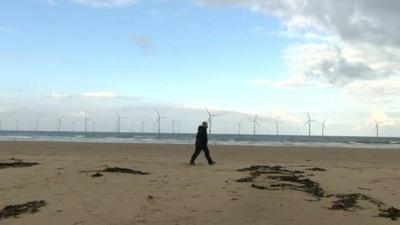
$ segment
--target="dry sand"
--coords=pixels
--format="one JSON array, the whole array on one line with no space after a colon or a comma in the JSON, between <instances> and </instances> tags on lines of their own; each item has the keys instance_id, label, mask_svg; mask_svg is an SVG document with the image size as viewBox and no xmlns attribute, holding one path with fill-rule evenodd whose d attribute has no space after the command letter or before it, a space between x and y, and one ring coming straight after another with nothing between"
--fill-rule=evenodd
<instances>
[{"instance_id":1,"label":"dry sand","mask_svg":"<svg viewBox=\"0 0 400 225\"><path fill-rule=\"evenodd\" d=\"M33 167L0 169L0 209L7 205L23 203L34 200L44 200L48 203L36 213L21 215L17 218L0 219L0 225L28 224L33 225L100 225L104 224L117 225L155 224L159 225L220 224L239 225L260 224L295 225L349 224L356 225L395 224L399 223L386 218L376 217L379 213L377 207L364 201L360 202L362 208L349 211L329 210L333 198L324 198L318 201L311 195L300 191L290 190L269 191L252 188L250 183L237 183L236 179L248 176L248 172L237 172L238 169L254 165L280 165L292 169L304 169L314 167L326 168L327 172L307 171L306 176L322 185L327 194L354 193L362 193L385 203L383 208L391 206L400 207L400 150L326 149L308 148L225 146L211 146L211 152L217 164L213 166L207 166L203 155L199 156L196 167L186 165L194 147L186 145L118 144L15 142L0 142L0 162L9 162L11 158L41 163ZM81 173L86 170L103 170L108 165L141 170L152 174L143 175L103 173L102 177L92 178L92 173Z\"/></svg>"}]
</instances>

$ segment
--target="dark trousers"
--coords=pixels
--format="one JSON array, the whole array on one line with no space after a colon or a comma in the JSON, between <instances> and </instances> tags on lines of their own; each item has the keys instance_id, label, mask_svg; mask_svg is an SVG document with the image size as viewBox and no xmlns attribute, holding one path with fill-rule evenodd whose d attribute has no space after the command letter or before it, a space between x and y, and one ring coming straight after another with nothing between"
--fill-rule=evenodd
<instances>
[{"instance_id":1,"label":"dark trousers","mask_svg":"<svg viewBox=\"0 0 400 225\"><path fill-rule=\"evenodd\" d=\"M211 159L210 153L208 147L209 146L196 146L196 148L191 158L191 161L189 162L193 163L201 152L203 150L205 154L205 156L209 164L212 164L213 162L212 157Z\"/></svg>"}]
</instances>

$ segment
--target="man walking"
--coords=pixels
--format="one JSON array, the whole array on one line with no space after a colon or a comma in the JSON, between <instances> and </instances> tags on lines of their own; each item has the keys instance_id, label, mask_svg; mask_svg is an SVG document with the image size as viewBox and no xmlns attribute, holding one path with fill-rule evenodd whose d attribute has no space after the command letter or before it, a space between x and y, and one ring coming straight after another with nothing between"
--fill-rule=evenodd
<instances>
[{"instance_id":1,"label":"man walking","mask_svg":"<svg viewBox=\"0 0 400 225\"><path fill-rule=\"evenodd\" d=\"M197 157L203 149L205 156L207 160L209 165L211 165L215 164L210 155L210 153L208 147L208 138L207 133L208 123L206 122L202 122L202 125L198 127L198 132L196 136L195 152L193 154L190 161L190 165L195 165L195 161Z\"/></svg>"}]
</instances>

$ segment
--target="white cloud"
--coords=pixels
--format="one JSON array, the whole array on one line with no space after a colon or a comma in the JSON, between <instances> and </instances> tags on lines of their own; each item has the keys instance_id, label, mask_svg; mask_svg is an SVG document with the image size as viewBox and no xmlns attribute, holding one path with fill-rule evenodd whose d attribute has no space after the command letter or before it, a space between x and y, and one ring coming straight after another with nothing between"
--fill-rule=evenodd
<instances>
[{"instance_id":1,"label":"white cloud","mask_svg":"<svg viewBox=\"0 0 400 225\"><path fill-rule=\"evenodd\" d=\"M284 80L276 81L268 79L261 78L259 79L253 79L249 81L249 84L256 85L265 86L274 88L278 89L285 88L296 88L317 87L324 87L319 84L315 82L309 80L302 77L294 77Z\"/></svg>"},{"instance_id":2,"label":"white cloud","mask_svg":"<svg viewBox=\"0 0 400 225\"><path fill-rule=\"evenodd\" d=\"M105 91L101 91L103 92L89 92L81 94L83 97L87 97L102 98L113 98L118 97L118 94L117 94L113 92Z\"/></svg>"},{"instance_id":3,"label":"white cloud","mask_svg":"<svg viewBox=\"0 0 400 225\"><path fill-rule=\"evenodd\" d=\"M288 109L284 108L274 108L271 113L273 118L275 118L284 123L287 122L294 123L298 123L302 122L302 120L293 115L289 113Z\"/></svg>"},{"instance_id":4,"label":"white cloud","mask_svg":"<svg viewBox=\"0 0 400 225\"><path fill-rule=\"evenodd\" d=\"M140 98L136 96L125 95L122 95L114 92L108 91L87 92L79 94L69 94L57 92L53 91L54 92L51 92L49 96L54 99L106 99L104 100L109 99L130 100L136 100Z\"/></svg>"},{"instance_id":5,"label":"white cloud","mask_svg":"<svg viewBox=\"0 0 400 225\"><path fill-rule=\"evenodd\" d=\"M50 93L50 97L52 98L59 99L65 99L71 97L70 95L63 93L61 93L53 91L53 92Z\"/></svg>"},{"instance_id":6,"label":"white cloud","mask_svg":"<svg viewBox=\"0 0 400 225\"><path fill-rule=\"evenodd\" d=\"M123 7L132 5L136 4L139 0L67 0L67 1L78 4L92 7L97 8L106 8L119 7ZM43 4L47 4L53 6L58 5L56 4L62 0L35 0L38 2Z\"/></svg>"},{"instance_id":7,"label":"white cloud","mask_svg":"<svg viewBox=\"0 0 400 225\"><path fill-rule=\"evenodd\" d=\"M391 126L395 124L395 118L393 118L389 117L386 113L382 112L373 112L371 116L371 119L376 121L380 123L382 123L382 125L391 125Z\"/></svg>"},{"instance_id":8,"label":"white cloud","mask_svg":"<svg viewBox=\"0 0 400 225\"><path fill-rule=\"evenodd\" d=\"M138 2L138 0L69 0L71 1L80 4L98 8L99 8L120 7L133 5L134 4Z\"/></svg>"},{"instance_id":9,"label":"white cloud","mask_svg":"<svg viewBox=\"0 0 400 225\"><path fill-rule=\"evenodd\" d=\"M214 6L243 7L255 12L274 16L280 20L284 29L274 33L301 40L299 44L289 46L284 55L289 69L289 80L279 81L278 83L264 82L270 85L281 86L304 87L304 84L318 84L323 83L340 87L356 82L370 80L384 80L391 76L399 76L400 66L400 20L398 12L400 8L400 1L394 0L386 0L382 1L370 0L339 1L335 0L268 0L199 0L203 5Z\"/></svg>"}]
</instances>

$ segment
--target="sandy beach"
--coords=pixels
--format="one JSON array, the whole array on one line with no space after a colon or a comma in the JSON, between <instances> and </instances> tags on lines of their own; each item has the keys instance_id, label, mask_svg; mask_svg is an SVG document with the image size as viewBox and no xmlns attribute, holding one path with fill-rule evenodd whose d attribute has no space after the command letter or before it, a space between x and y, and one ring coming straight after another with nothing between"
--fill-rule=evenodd
<instances>
[{"instance_id":1,"label":"sandy beach","mask_svg":"<svg viewBox=\"0 0 400 225\"><path fill-rule=\"evenodd\" d=\"M0 168L0 208L10 205L21 204L31 201L43 200L47 203L36 212L22 214L17 217L0 218L0 225L65 225L102 225L166 224L170 225L209 224L227 224L232 225L263 224L292 225L351 224L356 225L397 224L389 218L378 217L380 210L392 207L400 208L400 196L398 192L400 185L400 150L297 148L277 147L211 146L211 152L217 164L208 167L203 155L199 156L196 166L188 166L187 162L193 151L193 146L189 145L118 144L62 143L30 142L0 142L0 162L36 162L40 164L27 167L16 168L12 167ZM237 171L253 165L280 166L284 173L299 171L300 175L319 184L324 193L324 197L317 197L312 194L286 184L275 190L253 188L254 184L264 187L278 182L259 170L253 182L237 182L237 179L251 176L251 171ZM331 210L332 202L338 200L337 195L359 193L363 196L357 202L357 206L346 210ZM109 173L102 171L108 167L117 167L139 170L150 174ZM98 171L103 176L91 177ZM323 171L315 170L316 166Z\"/></svg>"}]
</instances>

